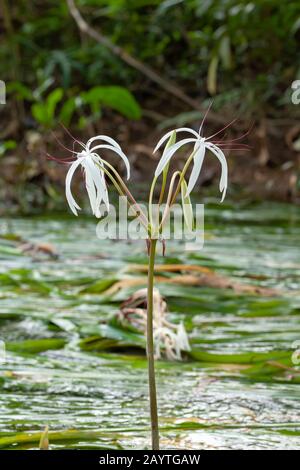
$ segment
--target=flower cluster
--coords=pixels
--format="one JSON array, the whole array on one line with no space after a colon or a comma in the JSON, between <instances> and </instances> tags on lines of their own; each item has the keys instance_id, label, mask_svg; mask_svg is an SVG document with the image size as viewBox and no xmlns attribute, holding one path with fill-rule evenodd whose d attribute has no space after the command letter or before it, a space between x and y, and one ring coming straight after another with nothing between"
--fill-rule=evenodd
<instances>
[{"instance_id":1,"label":"flower cluster","mask_svg":"<svg viewBox=\"0 0 300 470\"><path fill-rule=\"evenodd\" d=\"M82 167L85 180L85 184L93 214L98 218L103 215L101 208L103 204L106 211L109 211L109 203L108 192L106 182L106 175L114 182L111 172L116 173L115 169L102 155L102 150L109 150L120 156L125 165L127 173L127 180L130 176L130 165L127 157L117 142L109 136L103 135L98 135L90 139L85 144L75 139L73 140L81 147L79 151L69 150L74 156L63 161L64 163L71 164L66 176L66 197L71 211L76 215L80 208L73 196L71 189L72 179L77 168ZM194 189L202 168L206 152L209 151L216 156L221 165L221 174L219 186L223 201L226 193L228 181L228 169L226 159L222 148L228 148L229 143L216 142L211 140L217 133L207 138L201 136L202 124L198 132L191 128L182 127L168 132L160 139L154 150L154 153L165 144L164 151L155 171L155 182L162 173L167 173L170 161L175 154L186 145L193 144L192 152L187 160L187 164L182 172L177 172L180 176L180 184L182 196L182 203L190 205L190 193ZM182 139L176 142L177 133L184 133L190 134L190 137ZM192 162L193 164L187 184L186 182L185 173ZM187 219L191 219L191 212L187 215ZM178 175L173 174L173 177Z\"/></svg>"}]
</instances>

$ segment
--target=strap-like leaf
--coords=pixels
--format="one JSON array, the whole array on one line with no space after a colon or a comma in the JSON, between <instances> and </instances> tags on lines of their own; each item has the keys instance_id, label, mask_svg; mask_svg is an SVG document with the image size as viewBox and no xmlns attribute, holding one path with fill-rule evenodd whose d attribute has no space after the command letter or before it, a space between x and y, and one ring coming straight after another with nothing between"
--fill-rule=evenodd
<instances>
[{"instance_id":1,"label":"strap-like leaf","mask_svg":"<svg viewBox=\"0 0 300 470\"><path fill-rule=\"evenodd\" d=\"M183 179L181 185L181 191L182 205L184 217L184 220L188 230L193 231L194 225L194 219L193 210L191 202L189 195L187 195L187 184L185 179Z\"/></svg>"}]
</instances>

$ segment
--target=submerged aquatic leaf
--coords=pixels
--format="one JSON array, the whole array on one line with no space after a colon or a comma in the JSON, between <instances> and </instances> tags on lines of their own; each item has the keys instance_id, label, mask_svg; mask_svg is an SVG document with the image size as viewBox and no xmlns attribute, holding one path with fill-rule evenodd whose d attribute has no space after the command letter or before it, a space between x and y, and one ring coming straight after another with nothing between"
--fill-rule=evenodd
<instances>
[{"instance_id":1,"label":"submerged aquatic leaf","mask_svg":"<svg viewBox=\"0 0 300 470\"><path fill-rule=\"evenodd\" d=\"M206 206L206 230L208 235L203 252L187 253L178 241L168 241L168 256L166 265L156 264L156 277L170 310L170 321L178 324L184 322L195 357L186 355L184 362L157 361L160 406L166 416L161 421L161 435L166 447L178 447L194 449L215 447L219 448L292 449L300 446L299 369L291 360L300 332L299 318L300 308L298 247L300 216L298 209L286 204L243 204L242 209L228 202L223 212L211 199ZM127 245L94 238L94 224L87 219L75 224L71 219L44 217L8 220L1 219L3 233L21 233L24 239L50 243L58 248L61 257L54 261L46 257L39 264L31 255L1 253L0 286L0 338L13 345L14 351L7 350L7 361L0 363L0 445L2 449L38 449L41 432L35 433L45 423L50 424L49 439L51 449L83 449L118 448L117 439L123 448L145 448L148 442L147 367L144 338L136 330L123 328L113 319L122 302L140 286L146 285L146 253L141 254L138 243ZM220 286L200 284L198 279L211 273L245 286L276 291L276 297L238 291ZM16 242L1 239L1 247L16 248ZM82 291L95 285L95 293ZM106 280L116 281L107 289Z\"/></svg>"},{"instance_id":2,"label":"submerged aquatic leaf","mask_svg":"<svg viewBox=\"0 0 300 470\"><path fill-rule=\"evenodd\" d=\"M49 450L49 442L48 433L49 429L48 426L45 426L45 428L41 435L40 441L39 444L39 449L42 450Z\"/></svg>"},{"instance_id":3,"label":"submerged aquatic leaf","mask_svg":"<svg viewBox=\"0 0 300 470\"><path fill-rule=\"evenodd\" d=\"M97 281L92 283L90 286L86 287L80 291L83 294L89 294L87 293L94 294L99 294L104 292L110 288L111 286L117 282L117 278L108 278L106 279L101 279Z\"/></svg>"},{"instance_id":4,"label":"submerged aquatic leaf","mask_svg":"<svg viewBox=\"0 0 300 470\"><path fill-rule=\"evenodd\" d=\"M60 349L64 347L66 343L66 339L56 338L49 338L45 339L27 340L15 342L6 342L6 349L9 351L32 354L41 352L46 351L52 349Z\"/></svg>"},{"instance_id":5,"label":"submerged aquatic leaf","mask_svg":"<svg viewBox=\"0 0 300 470\"><path fill-rule=\"evenodd\" d=\"M65 445L70 441L74 441L76 442L84 440L87 441L93 440L97 441L97 449L112 449L110 450L118 449L122 449L121 445L118 444L114 445L107 443L104 439L106 434L102 431L93 431L77 430L73 430L55 431L48 431L49 440L54 443L61 443ZM37 447L44 433L16 433L18 434L7 435L9 436L0 437L0 448L3 449L15 448L17 446L21 446L26 443L35 444L35 447Z\"/></svg>"},{"instance_id":6,"label":"submerged aquatic leaf","mask_svg":"<svg viewBox=\"0 0 300 470\"><path fill-rule=\"evenodd\" d=\"M216 354L205 351L195 350L192 346L192 351L188 354L194 359L205 362L221 363L244 364L260 363L260 362L279 359L284 359L291 356L291 351L273 351L264 353L262 352L253 352L230 354Z\"/></svg>"}]
</instances>

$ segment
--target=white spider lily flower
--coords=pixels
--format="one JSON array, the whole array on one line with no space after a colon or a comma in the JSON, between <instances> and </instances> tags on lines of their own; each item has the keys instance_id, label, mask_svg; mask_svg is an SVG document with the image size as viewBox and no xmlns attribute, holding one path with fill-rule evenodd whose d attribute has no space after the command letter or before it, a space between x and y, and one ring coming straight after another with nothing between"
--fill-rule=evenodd
<instances>
[{"instance_id":1,"label":"white spider lily flower","mask_svg":"<svg viewBox=\"0 0 300 470\"><path fill-rule=\"evenodd\" d=\"M192 169L187 188L186 196L188 196L194 188L202 168L203 163L206 150L210 151L217 157L221 164L221 176L219 186L220 191L222 195L221 203L224 200L227 188L228 176L228 170L226 158L222 150L217 145L200 135L201 131L201 127L198 134L194 129L183 127L171 131L165 134L160 140L155 148L153 154L157 151L172 134L175 130L176 133L185 132L193 135L191 137L183 139L169 147L167 151L164 152L159 162L155 172L155 176L158 177L163 171L168 164L173 155L182 147L188 144L194 143L193 158L194 165Z\"/></svg>"},{"instance_id":2,"label":"white spider lily flower","mask_svg":"<svg viewBox=\"0 0 300 470\"><path fill-rule=\"evenodd\" d=\"M103 202L108 213L109 209L109 201L107 188L105 178L104 166L105 162L102 157L98 154L98 150L107 149L112 151L120 156L125 164L127 172L127 180L130 176L130 167L128 159L117 142L113 139L104 135L99 135L90 139L86 144L80 143L83 148L81 152L76 153L76 159L72 162L70 167L66 176L66 196L70 209L76 216L78 215L77 211L81 209L73 197L71 190L71 184L73 176L77 168L81 166L84 172L85 184L93 214L98 218L102 216L101 209L101 205ZM93 146L92 145L96 140L105 142L106 143Z\"/></svg>"}]
</instances>

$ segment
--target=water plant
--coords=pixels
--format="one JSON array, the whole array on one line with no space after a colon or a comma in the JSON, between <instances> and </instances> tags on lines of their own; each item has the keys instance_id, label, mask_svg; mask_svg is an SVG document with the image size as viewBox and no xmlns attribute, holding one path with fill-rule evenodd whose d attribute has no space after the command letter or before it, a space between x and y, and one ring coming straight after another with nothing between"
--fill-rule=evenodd
<instances>
[{"instance_id":1,"label":"water plant","mask_svg":"<svg viewBox=\"0 0 300 470\"><path fill-rule=\"evenodd\" d=\"M73 137L73 150L68 150L72 155L62 161L70 166L66 178L66 195L68 203L73 213L77 215L80 208L72 195L71 186L72 177L76 169L81 166L84 174L85 184L93 214L98 218L110 210L106 179L110 181L121 196L126 196L129 207L133 208L137 216L147 232L148 266L147 299L147 320L146 334L149 390L152 442L152 449L159 450L159 436L155 371L155 350L153 329L154 313L153 309L154 297L154 273L155 261L158 239L165 243L162 237L164 225L172 207L181 192L181 201L185 224L191 231L195 223L190 194L195 186L202 167L206 152L209 151L217 157L221 164L221 174L219 187L223 200L227 189L228 173L227 164L223 149L236 148L236 142L240 138L230 141L210 140L222 131L217 132L208 138L201 136L205 116L197 133L194 129L186 128L174 129L163 136L155 147L154 152L165 144L161 158L157 166L150 189L149 198L149 205L147 213L136 201L116 167L107 161L103 156L103 152L108 150L120 156L125 164L128 179L130 175L129 161L119 144L109 136L99 135L93 137L85 144ZM170 167L170 159L183 147L191 144L192 148L185 161L183 169L171 172ZM176 141L177 135L182 132L189 133L192 137ZM158 204L154 205L153 200L159 183L159 190ZM188 182L186 176L192 166ZM244 148L243 144L239 144L239 148Z\"/></svg>"}]
</instances>

